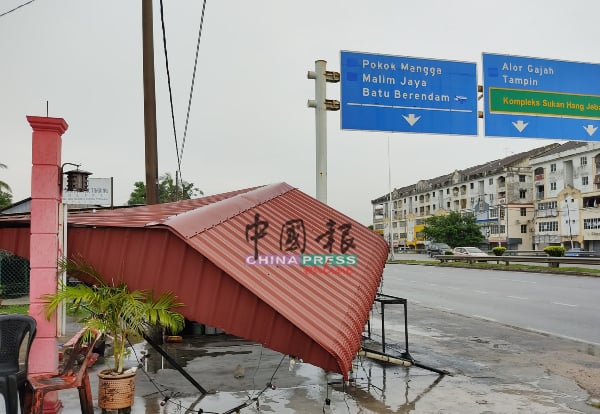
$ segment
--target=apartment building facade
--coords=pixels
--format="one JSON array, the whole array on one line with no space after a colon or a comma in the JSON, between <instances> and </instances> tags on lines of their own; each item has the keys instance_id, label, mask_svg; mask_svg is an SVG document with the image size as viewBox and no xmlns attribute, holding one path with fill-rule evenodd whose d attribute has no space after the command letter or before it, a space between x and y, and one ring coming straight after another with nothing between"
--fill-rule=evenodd
<instances>
[{"instance_id":1,"label":"apartment building facade","mask_svg":"<svg viewBox=\"0 0 600 414\"><path fill-rule=\"evenodd\" d=\"M535 222L534 244L537 250L549 245L562 245L566 248L579 247L589 250L600 251L600 143L571 141L553 150L532 158L530 162L534 170Z\"/></svg>"},{"instance_id":2,"label":"apartment building facade","mask_svg":"<svg viewBox=\"0 0 600 414\"><path fill-rule=\"evenodd\" d=\"M474 215L485 239L484 247L491 247L501 245L513 250L531 250L544 247L540 242L538 227L538 204L548 202L541 197L541 177L534 175L534 168L546 168L547 157L560 153L561 144L552 144L546 146L447 174L439 177L419 181L415 184L400 188L396 188L372 201L374 230L383 236L394 248L424 248L426 242L423 233L425 219L433 215L455 212ZM558 244L557 238L548 238L548 244ZM534 167L530 162L535 158L540 165ZM600 222L597 230L600 238ZM550 225L544 223L543 228Z\"/></svg>"}]
</instances>

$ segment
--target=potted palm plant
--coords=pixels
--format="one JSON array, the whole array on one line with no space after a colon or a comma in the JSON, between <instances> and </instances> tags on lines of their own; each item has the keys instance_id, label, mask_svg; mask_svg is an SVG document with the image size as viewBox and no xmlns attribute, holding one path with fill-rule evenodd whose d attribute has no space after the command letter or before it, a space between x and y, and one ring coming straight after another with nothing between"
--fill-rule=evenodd
<instances>
[{"instance_id":1,"label":"potted palm plant","mask_svg":"<svg viewBox=\"0 0 600 414\"><path fill-rule=\"evenodd\" d=\"M94 284L61 285L56 293L42 296L43 300L47 301L45 308L48 319L57 310L63 301L78 310L82 310L84 315L80 320L84 327L85 335L100 334L113 339L113 366L99 372L98 401L100 408L111 410L132 407L135 384L135 370L127 370L124 364L127 353L128 338L140 337L150 329L156 327L162 327L176 334L184 327L184 317L173 309L183 305L177 302L176 296L170 292L164 293L155 299L152 291L140 290L130 290L125 283L106 283L94 267L80 259L60 259L59 269L71 275L82 274L93 280Z\"/></svg>"}]
</instances>

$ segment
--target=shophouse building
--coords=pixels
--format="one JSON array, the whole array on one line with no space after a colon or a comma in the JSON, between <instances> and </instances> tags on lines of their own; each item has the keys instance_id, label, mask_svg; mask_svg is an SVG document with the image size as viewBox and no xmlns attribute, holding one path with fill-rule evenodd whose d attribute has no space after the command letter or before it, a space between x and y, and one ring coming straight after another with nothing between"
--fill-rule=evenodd
<instances>
[{"instance_id":1,"label":"shophouse building","mask_svg":"<svg viewBox=\"0 0 600 414\"><path fill-rule=\"evenodd\" d=\"M600 251L600 143L571 141L547 152L531 158L530 163L534 172L534 192L535 196L534 233L533 241L535 249L542 249L549 245L561 245L568 249L572 247L580 247L586 250Z\"/></svg>"},{"instance_id":2,"label":"shophouse building","mask_svg":"<svg viewBox=\"0 0 600 414\"><path fill-rule=\"evenodd\" d=\"M400 188L396 188L372 201L374 230L383 236L395 248L424 249L426 244L423 232L425 221L428 217L456 212L474 215L485 239L484 247L490 248L499 244L513 250L531 250L535 248L537 187L535 185L534 168L531 163L532 158L537 157L541 163L547 162L545 158L539 158L560 148L560 143L545 146L454 172L438 177L421 180L414 184Z\"/></svg>"}]
</instances>

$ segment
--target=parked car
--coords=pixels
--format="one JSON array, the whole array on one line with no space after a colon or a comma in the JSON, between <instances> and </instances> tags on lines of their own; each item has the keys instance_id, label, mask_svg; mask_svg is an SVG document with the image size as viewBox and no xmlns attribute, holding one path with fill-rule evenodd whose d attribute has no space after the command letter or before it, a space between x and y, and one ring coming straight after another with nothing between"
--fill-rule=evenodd
<instances>
[{"instance_id":1,"label":"parked car","mask_svg":"<svg viewBox=\"0 0 600 414\"><path fill-rule=\"evenodd\" d=\"M428 246L427 250L427 254L428 253L430 257L434 255L441 254L446 254L446 252L452 252L452 249L448 244L444 243L432 243Z\"/></svg>"},{"instance_id":2,"label":"parked car","mask_svg":"<svg viewBox=\"0 0 600 414\"><path fill-rule=\"evenodd\" d=\"M571 248L565 252L565 256L568 257L592 257L596 255L594 251L587 251L582 248Z\"/></svg>"},{"instance_id":3,"label":"parked car","mask_svg":"<svg viewBox=\"0 0 600 414\"><path fill-rule=\"evenodd\" d=\"M476 257L489 256L489 255L478 248L474 247L455 247L453 251L454 251L454 255L461 256L474 256Z\"/></svg>"}]
</instances>

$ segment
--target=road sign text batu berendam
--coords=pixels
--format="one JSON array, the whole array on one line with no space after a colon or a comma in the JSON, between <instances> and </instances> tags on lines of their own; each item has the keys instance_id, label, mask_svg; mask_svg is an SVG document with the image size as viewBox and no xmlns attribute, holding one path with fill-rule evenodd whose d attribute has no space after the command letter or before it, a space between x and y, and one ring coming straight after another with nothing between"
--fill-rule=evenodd
<instances>
[{"instance_id":1,"label":"road sign text batu berendam","mask_svg":"<svg viewBox=\"0 0 600 414\"><path fill-rule=\"evenodd\" d=\"M342 129L427 133L477 135L476 65L472 63L383 55L341 51L341 73Z\"/></svg>"}]
</instances>

